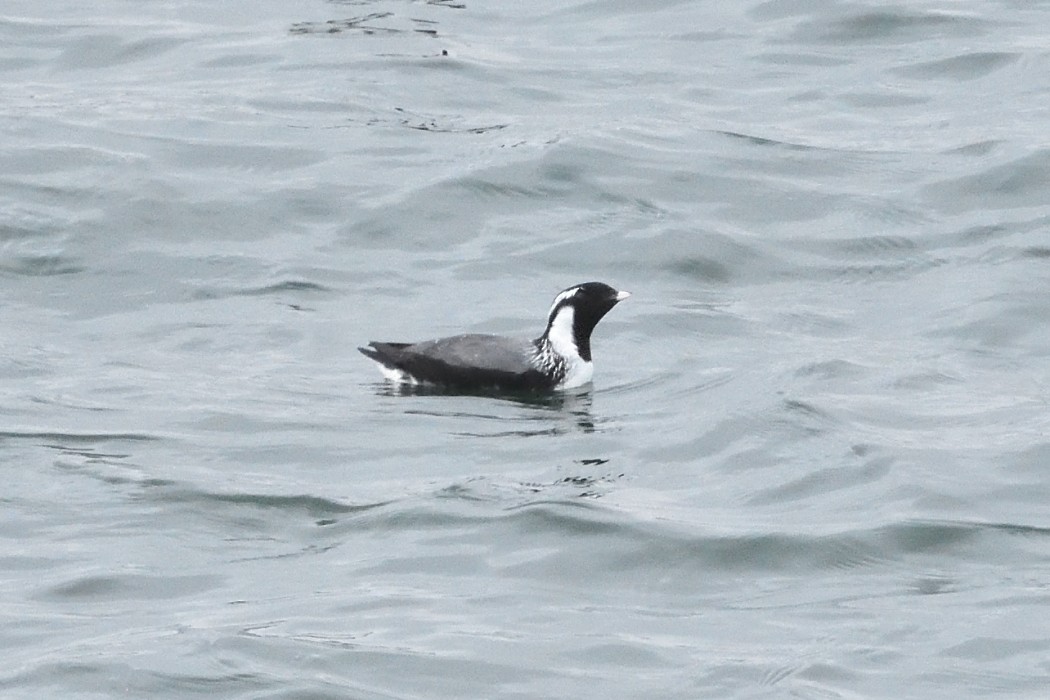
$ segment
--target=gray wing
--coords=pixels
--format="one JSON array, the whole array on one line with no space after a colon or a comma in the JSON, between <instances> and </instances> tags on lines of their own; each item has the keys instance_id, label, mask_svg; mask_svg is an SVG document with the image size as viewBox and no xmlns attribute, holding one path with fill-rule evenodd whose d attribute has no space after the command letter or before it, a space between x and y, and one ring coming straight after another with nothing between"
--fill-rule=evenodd
<instances>
[{"instance_id":1,"label":"gray wing","mask_svg":"<svg viewBox=\"0 0 1050 700\"><path fill-rule=\"evenodd\" d=\"M534 368L532 361L535 351L533 341L486 334L467 334L416 343L405 348L406 352L441 362L453 367L471 368L516 374L528 371Z\"/></svg>"}]
</instances>

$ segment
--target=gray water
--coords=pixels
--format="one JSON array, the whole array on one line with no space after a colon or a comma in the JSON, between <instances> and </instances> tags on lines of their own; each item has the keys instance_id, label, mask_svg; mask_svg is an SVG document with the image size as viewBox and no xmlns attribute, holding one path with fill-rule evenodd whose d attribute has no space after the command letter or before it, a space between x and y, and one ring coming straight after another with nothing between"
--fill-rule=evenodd
<instances>
[{"instance_id":1,"label":"gray water","mask_svg":"<svg viewBox=\"0 0 1050 700\"><path fill-rule=\"evenodd\" d=\"M0 9L0 689L4 698L959 698L1050 697L1050 4L1035 2L596 2L355 1L91 2L8 0ZM355 348L370 340L414 340L467 331L538 335L555 292L593 278L633 292L595 331L596 378L589 389L533 401L396 391Z\"/></svg>"}]
</instances>

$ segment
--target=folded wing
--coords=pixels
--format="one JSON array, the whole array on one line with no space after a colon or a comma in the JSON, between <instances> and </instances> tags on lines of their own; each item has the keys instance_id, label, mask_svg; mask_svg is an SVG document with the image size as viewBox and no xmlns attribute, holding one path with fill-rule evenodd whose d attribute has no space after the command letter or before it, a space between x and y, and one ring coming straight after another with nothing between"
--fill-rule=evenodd
<instances>
[{"instance_id":1,"label":"folded wing","mask_svg":"<svg viewBox=\"0 0 1050 700\"><path fill-rule=\"evenodd\" d=\"M536 346L531 341L479 334L467 334L412 344L372 342L368 348L359 348L365 355L388 367L402 371L419 381L468 388L494 388L518 390L550 389L551 378L536 369L532 361Z\"/></svg>"}]
</instances>

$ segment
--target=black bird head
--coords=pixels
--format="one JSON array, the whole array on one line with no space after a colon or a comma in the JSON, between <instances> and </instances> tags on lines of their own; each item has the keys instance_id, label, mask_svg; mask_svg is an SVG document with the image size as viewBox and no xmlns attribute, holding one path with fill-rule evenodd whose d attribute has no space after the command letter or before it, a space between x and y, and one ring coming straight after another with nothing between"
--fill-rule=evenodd
<instances>
[{"instance_id":1,"label":"black bird head","mask_svg":"<svg viewBox=\"0 0 1050 700\"><path fill-rule=\"evenodd\" d=\"M599 321L620 301L630 296L629 292L619 291L608 285L600 282L588 282L565 289L555 297L550 310L546 329L540 339L550 342L556 351L564 355L577 354L585 361L591 362L590 339L591 333Z\"/></svg>"}]
</instances>

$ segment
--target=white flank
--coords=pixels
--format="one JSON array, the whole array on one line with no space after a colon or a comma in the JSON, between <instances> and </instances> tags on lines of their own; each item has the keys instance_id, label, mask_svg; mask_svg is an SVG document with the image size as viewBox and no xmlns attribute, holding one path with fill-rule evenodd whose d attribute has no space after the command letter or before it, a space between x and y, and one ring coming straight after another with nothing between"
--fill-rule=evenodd
<instances>
[{"instance_id":1,"label":"white flank","mask_svg":"<svg viewBox=\"0 0 1050 700\"><path fill-rule=\"evenodd\" d=\"M405 384L416 385L420 383L418 380L400 369L392 368L377 362L380 371L385 378L396 383Z\"/></svg>"},{"instance_id":2,"label":"white flank","mask_svg":"<svg viewBox=\"0 0 1050 700\"><path fill-rule=\"evenodd\" d=\"M563 389L575 388L591 381L593 374L593 363L582 359L579 354L573 330L574 316L574 307L566 306L558 311L547 335L553 351L563 359L566 365L566 374L556 388Z\"/></svg>"},{"instance_id":3,"label":"white flank","mask_svg":"<svg viewBox=\"0 0 1050 700\"><path fill-rule=\"evenodd\" d=\"M586 384L592 380L593 372L593 363L577 357L574 361L569 362L567 368L567 372L563 380L558 384L556 388L561 389L572 389Z\"/></svg>"}]
</instances>

